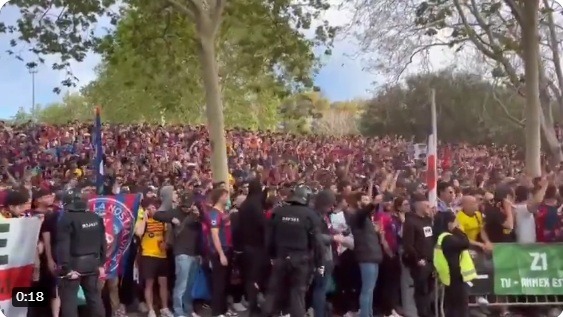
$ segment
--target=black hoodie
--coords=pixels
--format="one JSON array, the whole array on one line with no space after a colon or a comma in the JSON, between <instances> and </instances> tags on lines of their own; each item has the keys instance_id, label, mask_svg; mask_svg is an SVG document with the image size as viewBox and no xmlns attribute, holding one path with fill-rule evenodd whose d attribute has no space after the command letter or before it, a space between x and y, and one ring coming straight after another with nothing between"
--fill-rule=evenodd
<instances>
[{"instance_id":1,"label":"black hoodie","mask_svg":"<svg viewBox=\"0 0 563 317\"><path fill-rule=\"evenodd\" d=\"M177 226L172 224L172 220L175 218L184 223L182 230L176 233L172 247L174 255L184 255L196 256L201 254L201 240L202 228L200 220L201 220L201 216L186 212L178 208L173 207L173 203L172 199L174 190L173 186L164 186L160 192L160 197L162 202L161 207L153 216L155 220L171 224L173 230L177 230Z\"/></svg>"},{"instance_id":2,"label":"black hoodie","mask_svg":"<svg viewBox=\"0 0 563 317\"><path fill-rule=\"evenodd\" d=\"M384 257L380 243L379 235L376 231L373 223L370 218L371 214L375 208L374 205L371 204L359 210L355 213L350 215L349 224L354 240L354 253L358 263L380 263Z\"/></svg>"},{"instance_id":3,"label":"black hoodie","mask_svg":"<svg viewBox=\"0 0 563 317\"><path fill-rule=\"evenodd\" d=\"M265 248L264 242L265 234L266 220L264 212L263 199L263 191L261 181L254 179L249 184L249 191L247 197L239 207L238 217L239 227L236 231L240 235L239 240L242 248L251 247Z\"/></svg>"}]
</instances>

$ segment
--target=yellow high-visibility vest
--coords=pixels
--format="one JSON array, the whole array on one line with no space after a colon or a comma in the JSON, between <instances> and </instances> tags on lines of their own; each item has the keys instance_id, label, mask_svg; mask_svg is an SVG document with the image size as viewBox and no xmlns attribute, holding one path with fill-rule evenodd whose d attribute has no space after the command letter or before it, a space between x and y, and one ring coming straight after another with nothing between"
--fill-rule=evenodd
<instances>
[{"instance_id":1,"label":"yellow high-visibility vest","mask_svg":"<svg viewBox=\"0 0 563 317\"><path fill-rule=\"evenodd\" d=\"M433 259L433 263L438 275L438 277L442 284L449 286L451 282L450 273L450 269L442 250L442 242L445 237L452 234L447 232L443 232L438 238L437 243L434 250ZM461 275L464 282L468 282L476 278L477 278L477 273L472 259L468 251L469 250L463 250L460 255L460 263Z\"/></svg>"}]
</instances>

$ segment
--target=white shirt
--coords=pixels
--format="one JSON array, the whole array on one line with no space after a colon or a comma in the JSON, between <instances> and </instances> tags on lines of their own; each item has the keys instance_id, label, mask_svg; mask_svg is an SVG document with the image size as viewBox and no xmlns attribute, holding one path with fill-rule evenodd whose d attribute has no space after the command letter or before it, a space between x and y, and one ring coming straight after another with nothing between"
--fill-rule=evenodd
<instances>
[{"instance_id":1,"label":"white shirt","mask_svg":"<svg viewBox=\"0 0 563 317\"><path fill-rule=\"evenodd\" d=\"M518 244L519 243L536 243L536 230L534 214L529 212L528 208L527 203L522 203L514 205L515 219L515 231Z\"/></svg>"},{"instance_id":2,"label":"white shirt","mask_svg":"<svg viewBox=\"0 0 563 317\"><path fill-rule=\"evenodd\" d=\"M334 230L339 233L343 232L349 229L349 227L346 221L343 211L338 211L333 213L330 217L330 221L333 229ZM352 234L347 235L345 238L347 246L348 245L353 247L353 238ZM349 249L343 246L344 245L339 244L337 248L337 253L340 254Z\"/></svg>"}]
</instances>

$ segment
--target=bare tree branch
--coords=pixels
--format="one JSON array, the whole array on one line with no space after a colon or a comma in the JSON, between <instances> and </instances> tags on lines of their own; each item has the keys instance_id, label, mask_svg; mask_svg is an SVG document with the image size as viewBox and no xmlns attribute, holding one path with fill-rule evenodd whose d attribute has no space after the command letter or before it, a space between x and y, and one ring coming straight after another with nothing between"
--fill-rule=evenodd
<instances>
[{"instance_id":1,"label":"bare tree branch","mask_svg":"<svg viewBox=\"0 0 563 317\"><path fill-rule=\"evenodd\" d=\"M187 15L188 17L194 21L196 21L196 18L195 13L192 9L185 5L181 3L177 0L168 0L168 2L183 13ZM188 1L189 4L192 1Z\"/></svg>"},{"instance_id":2,"label":"bare tree branch","mask_svg":"<svg viewBox=\"0 0 563 317\"><path fill-rule=\"evenodd\" d=\"M468 6L468 8L473 15L480 26L485 32L490 42L489 42L491 47L495 53L498 51L498 46L495 42L495 37L492 32L490 27L485 21L480 12L480 8L478 6L476 2L476 0L471 0L471 6ZM455 2L459 3L459 0ZM482 43L487 43L483 41L482 41ZM460 12L461 14L461 9Z\"/></svg>"},{"instance_id":3,"label":"bare tree branch","mask_svg":"<svg viewBox=\"0 0 563 317\"><path fill-rule=\"evenodd\" d=\"M511 114L506 106L498 97L494 89L493 89L491 93L492 96L495 101L495 104L499 106L499 107L503 112L504 114L510 121L523 128L525 124L525 120L522 119L522 120L515 117Z\"/></svg>"},{"instance_id":4,"label":"bare tree branch","mask_svg":"<svg viewBox=\"0 0 563 317\"><path fill-rule=\"evenodd\" d=\"M516 20L517 20L518 24L522 25L522 17L521 8L513 1L515 0L504 0L504 1L509 7L512 13Z\"/></svg>"},{"instance_id":5,"label":"bare tree branch","mask_svg":"<svg viewBox=\"0 0 563 317\"><path fill-rule=\"evenodd\" d=\"M549 38L548 42L551 50L552 56L552 61L554 65L554 69L557 79L559 87L559 91L563 90L563 73L561 67L561 63L559 51L559 47L558 40L554 25L555 25L552 12L551 10L547 10L547 25L549 33ZM563 105L563 99L560 93L557 96L559 106L562 107ZM546 8L551 9L548 0L543 0L544 5ZM553 86L553 84L550 80L548 86L550 82Z\"/></svg>"},{"instance_id":6,"label":"bare tree branch","mask_svg":"<svg viewBox=\"0 0 563 317\"><path fill-rule=\"evenodd\" d=\"M401 68L401 69L397 75L397 80L401 78L403 74L407 69L414 61L414 58L419 54L433 47L445 46L449 46L450 47L456 44L462 43L466 40L464 39L460 39L462 40L456 40L446 43L442 42L438 43L433 43L426 45L424 45L414 50L414 52L410 55L409 59Z\"/></svg>"},{"instance_id":7,"label":"bare tree branch","mask_svg":"<svg viewBox=\"0 0 563 317\"><path fill-rule=\"evenodd\" d=\"M459 0L453 0L454 4L466 29L467 29L469 38L470 38L477 48L481 52L492 59L496 59L496 54L491 50L485 46L485 42L482 37L477 34L473 30L470 26L467 18L461 5L460 4Z\"/></svg>"},{"instance_id":8,"label":"bare tree branch","mask_svg":"<svg viewBox=\"0 0 563 317\"><path fill-rule=\"evenodd\" d=\"M189 7L193 12L196 18L205 16L206 11L203 0L185 0Z\"/></svg>"},{"instance_id":9,"label":"bare tree branch","mask_svg":"<svg viewBox=\"0 0 563 317\"><path fill-rule=\"evenodd\" d=\"M216 0L215 8L214 9L211 18L212 22L215 27L215 32L217 32L220 26L223 13L226 3L227 0Z\"/></svg>"}]
</instances>

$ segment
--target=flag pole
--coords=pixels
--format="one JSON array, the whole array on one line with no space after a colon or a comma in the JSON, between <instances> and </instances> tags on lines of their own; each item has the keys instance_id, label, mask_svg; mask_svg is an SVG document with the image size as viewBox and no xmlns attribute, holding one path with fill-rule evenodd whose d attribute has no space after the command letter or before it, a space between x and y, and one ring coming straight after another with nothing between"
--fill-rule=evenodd
<instances>
[{"instance_id":1,"label":"flag pole","mask_svg":"<svg viewBox=\"0 0 563 317\"><path fill-rule=\"evenodd\" d=\"M437 145L438 138L437 137L437 123L436 104L435 89L432 89L431 92L431 101L430 99L431 105L431 118L432 130L432 134L434 137L435 144Z\"/></svg>"},{"instance_id":2,"label":"flag pole","mask_svg":"<svg viewBox=\"0 0 563 317\"><path fill-rule=\"evenodd\" d=\"M96 107L95 110L94 129L94 133L93 137L95 154L94 160L95 180L96 189L98 194L101 195L103 192L105 179L105 175L103 157L102 132L102 125L101 120L100 107Z\"/></svg>"},{"instance_id":3,"label":"flag pole","mask_svg":"<svg viewBox=\"0 0 563 317\"><path fill-rule=\"evenodd\" d=\"M428 138L427 163L427 177L428 195L428 199L432 207L437 207L437 181L438 177L437 172L437 164L438 160L437 153L437 146L438 142L437 131L437 122L435 89L431 89L430 94L431 122L431 133Z\"/></svg>"}]
</instances>

